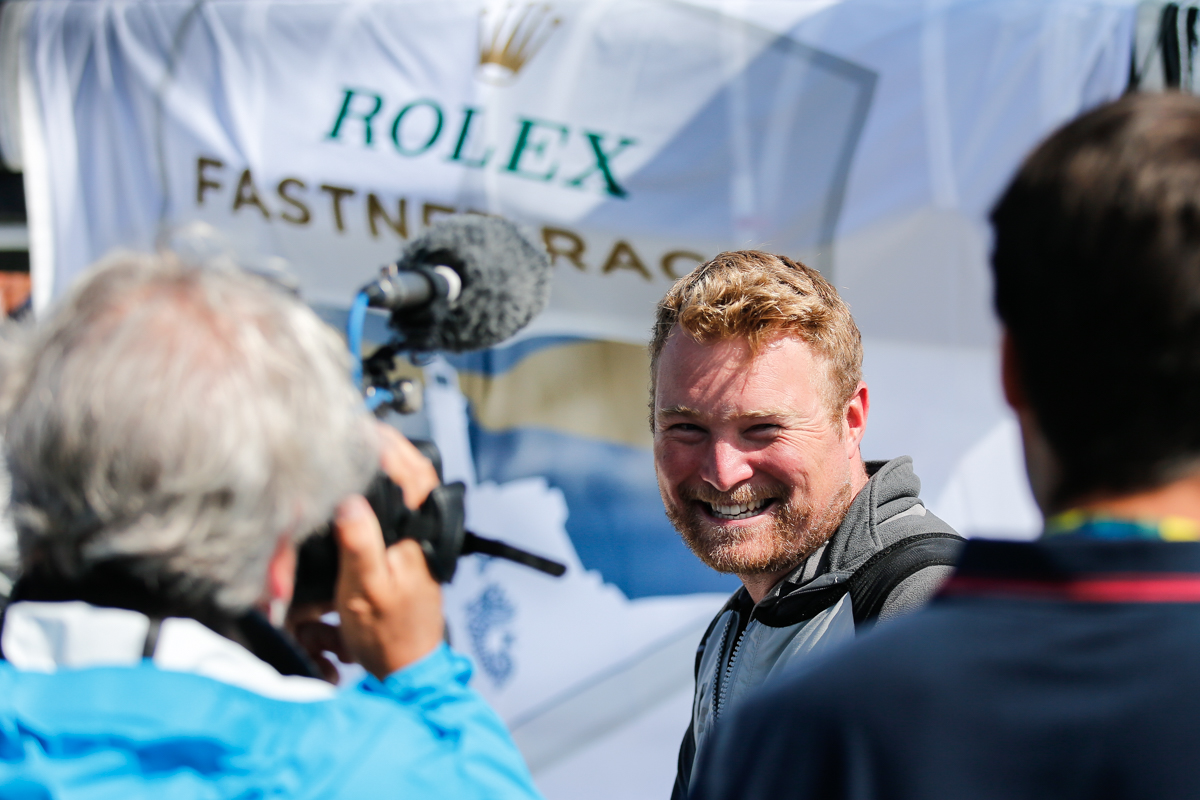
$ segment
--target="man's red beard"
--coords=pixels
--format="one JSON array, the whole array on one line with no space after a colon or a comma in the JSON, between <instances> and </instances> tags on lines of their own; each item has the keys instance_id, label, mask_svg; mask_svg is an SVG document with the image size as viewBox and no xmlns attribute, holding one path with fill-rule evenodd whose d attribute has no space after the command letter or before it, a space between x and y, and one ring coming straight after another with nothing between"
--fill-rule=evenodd
<instances>
[{"instance_id":1,"label":"man's red beard","mask_svg":"<svg viewBox=\"0 0 1200 800\"><path fill-rule=\"evenodd\" d=\"M843 520L853 498L850 486L848 482L841 487L828 505L821 509L795 502L783 485L763 487L742 486L730 492L722 493L705 484L698 487L682 487L677 491L683 504L675 506L663 491L666 514L689 548L708 566L720 572L741 575L771 574L790 569L798 565L827 541ZM723 526L713 523L704 513L702 505L752 505L766 499L771 505L757 518L754 526Z\"/></svg>"}]
</instances>

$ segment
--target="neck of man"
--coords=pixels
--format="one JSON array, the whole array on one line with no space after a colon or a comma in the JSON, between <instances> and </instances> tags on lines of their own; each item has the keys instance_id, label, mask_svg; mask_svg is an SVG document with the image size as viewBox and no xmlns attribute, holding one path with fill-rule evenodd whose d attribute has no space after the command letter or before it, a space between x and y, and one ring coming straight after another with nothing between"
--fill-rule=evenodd
<instances>
[{"instance_id":1,"label":"neck of man","mask_svg":"<svg viewBox=\"0 0 1200 800\"><path fill-rule=\"evenodd\" d=\"M1054 499L1061 480L1061 465L1041 431L1040 426L1029 407L1015 407L1019 419L1030 486L1039 507L1047 518L1064 511L1075 510L1088 514L1126 519L1160 519L1166 517L1182 517L1200 522L1200 470L1153 489L1114 495L1097 494L1064 501Z\"/></svg>"},{"instance_id":2,"label":"neck of man","mask_svg":"<svg viewBox=\"0 0 1200 800\"><path fill-rule=\"evenodd\" d=\"M810 551L803 554L797 561L785 568L774 572L745 575L739 574L738 576L755 604L759 603L780 581L802 564L823 544L835 533L845 516L845 512L869 480L864 461L858 453L851 465L849 480L850 486L850 500L836 524L831 526L826 537Z\"/></svg>"},{"instance_id":3,"label":"neck of man","mask_svg":"<svg viewBox=\"0 0 1200 800\"><path fill-rule=\"evenodd\" d=\"M1090 498L1080 502L1069 504L1070 508L1092 514L1127 519L1158 519L1166 517L1182 517L1200 522L1200 473L1195 473L1154 489L1119 496Z\"/></svg>"},{"instance_id":4,"label":"neck of man","mask_svg":"<svg viewBox=\"0 0 1200 800\"><path fill-rule=\"evenodd\" d=\"M778 582L795 569L798 564L777 572L738 576L741 580L752 600L756 604L762 600Z\"/></svg>"}]
</instances>

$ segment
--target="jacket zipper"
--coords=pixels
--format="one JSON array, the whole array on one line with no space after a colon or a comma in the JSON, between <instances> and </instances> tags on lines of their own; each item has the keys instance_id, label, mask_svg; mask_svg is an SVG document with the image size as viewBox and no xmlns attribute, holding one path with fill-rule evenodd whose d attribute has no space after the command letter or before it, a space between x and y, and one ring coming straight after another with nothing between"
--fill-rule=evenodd
<instances>
[{"instance_id":1,"label":"jacket zipper","mask_svg":"<svg viewBox=\"0 0 1200 800\"><path fill-rule=\"evenodd\" d=\"M718 706L722 680L721 681L722 671L718 668L714 681L712 700L713 706L713 719L715 720ZM718 652L719 653L723 652L731 631L735 627L732 620L724 626Z\"/></svg>"},{"instance_id":2,"label":"jacket zipper","mask_svg":"<svg viewBox=\"0 0 1200 800\"><path fill-rule=\"evenodd\" d=\"M729 683L735 663L744 639L749 628L749 623L738 636L720 682L714 702L713 718L715 722L719 717L720 710L725 701ZM723 639L722 648L724 644Z\"/></svg>"}]
</instances>

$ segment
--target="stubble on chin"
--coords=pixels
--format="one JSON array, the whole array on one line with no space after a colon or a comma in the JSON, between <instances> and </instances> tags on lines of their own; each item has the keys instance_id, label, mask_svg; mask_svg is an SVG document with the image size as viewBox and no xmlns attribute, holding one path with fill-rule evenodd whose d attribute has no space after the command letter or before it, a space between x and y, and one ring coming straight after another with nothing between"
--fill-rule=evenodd
<instances>
[{"instance_id":1,"label":"stubble on chin","mask_svg":"<svg viewBox=\"0 0 1200 800\"><path fill-rule=\"evenodd\" d=\"M689 549L709 567L719 572L745 576L777 573L796 567L829 539L843 520L853 497L848 481L823 508L778 499L757 525L733 527L714 524L705 517L693 500L706 498L686 497L682 505L674 504L663 491L666 514ZM718 499L729 504L740 503L753 498L753 491L740 496L735 492Z\"/></svg>"}]
</instances>

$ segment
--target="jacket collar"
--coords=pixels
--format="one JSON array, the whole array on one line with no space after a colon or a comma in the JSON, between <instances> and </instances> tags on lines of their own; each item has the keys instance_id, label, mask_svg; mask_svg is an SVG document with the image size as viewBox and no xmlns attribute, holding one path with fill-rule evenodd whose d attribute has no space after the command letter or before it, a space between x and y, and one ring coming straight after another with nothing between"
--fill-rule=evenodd
<instances>
[{"instance_id":1,"label":"jacket collar","mask_svg":"<svg viewBox=\"0 0 1200 800\"><path fill-rule=\"evenodd\" d=\"M879 526L900 515L910 513L920 505L919 511L925 511L919 497L921 482L913 470L911 456L903 456L887 461L866 461L869 480L852 502L842 522L831 537L826 549L827 571L853 571L888 543L879 531Z\"/></svg>"},{"instance_id":2,"label":"jacket collar","mask_svg":"<svg viewBox=\"0 0 1200 800\"><path fill-rule=\"evenodd\" d=\"M32 601L47 603L81 601L96 607L134 611L151 620L160 621L169 618L185 618L195 621L245 649L281 674L317 677L318 673L310 660L287 636L276 629L256 610L248 609L239 614L225 610L213 603L183 605L163 599L167 593L155 590L139 576L134 562L111 560L96 564L84 574L69 578L34 564L16 583L9 602ZM4 653L0 644L0 657Z\"/></svg>"},{"instance_id":3,"label":"jacket collar","mask_svg":"<svg viewBox=\"0 0 1200 800\"><path fill-rule=\"evenodd\" d=\"M889 544L903 537L881 532L879 526L908 515L924 516L925 509L919 497L920 481L913 471L911 457L903 456L887 461L867 461L868 482L852 501L843 520L827 542L776 584L756 607L744 587L738 589L717 615L732 610L744 621L752 615L770 626L790 625L811 618L834 603L845 594L848 580L855 570Z\"/></svg>"},{"instance_id":4,"label":"jacket collar","mask_svg":"<svg viewBox=\"0 0 1200 800\"><path fill-rule=\"evenodd\" d=\"M1089 602L1200 602L1200 542L1166 542L1146 540L1099 541L1064 538L1024 542L970 540L966 543L958 569L941 591L941 596L997 596Z\"/></svg>"},{"instance_id":5,"label":"jacket collar","mask_svg":"<svg viewBox=\"0 0 1200 800\"><path fill-rule=\"evenodd\" d=\"M878 530L879 526L895 518L916 512L923 514L925 510L919 497L921 482L913 471L911 456L902 456L888 461L866 461L868 482L853 499L843 519L829 540L782 580L768 593L767 597L785 594L828 573L851 573L888 543Z\"/></svg>"},{"instance_id":6,"label":"jacket collar","mask_svg":"<svg viewBox=\"0 0 1200 800\"><path fill-rule=\"evenodd\" d=\"M144 647L152 620L141 612L119 608L93 606L81 601L40 602L24 600L7 606L0 642L6 659L19 670L44 672L101 667L135 667L146 664L162 670L198 674L269 697L295 701L321 700L333 696L334 686L314 678L284 675L240 645L190 618L170 617L162 620L152 659L143 659Z\"/></svg>"}]
</instances>

